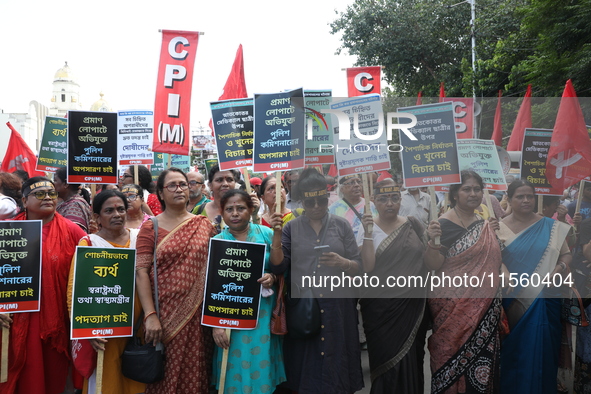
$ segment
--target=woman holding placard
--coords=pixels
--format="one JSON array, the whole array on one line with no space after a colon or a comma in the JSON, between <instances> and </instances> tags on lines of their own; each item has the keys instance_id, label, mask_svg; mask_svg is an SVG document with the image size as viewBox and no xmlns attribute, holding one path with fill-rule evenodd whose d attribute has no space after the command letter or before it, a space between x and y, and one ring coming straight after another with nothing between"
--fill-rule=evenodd
<instances>
[{"instance_id":1,"label":"woman holding placard","mask_svg":"<svg viewBox=\"0 0 591 394\"><path fill-rule=\"evenodd\" d=\"M225 392L272 393L277 385L285 380L281 338L271 333L270 328L272 311L277 296L272 290L275 283L275 275L270 272L270 263L279 264L283 259L283 252L281 247L282 219L280 214L274 213L270 220L274 230L249 222L254 209L253 201L247 192L234 189L224 194L220 202L223 220L229 226L214 238L261 243L267 244L265 260L265 274L257 280L263 287L257 326L255 330L232 330L230 338L226 335L226 328L213 328L213 337L218 347L215 349L213 377L219 389L219 383L223 349L229 348L229 354L225 384Z\"/></svg>"},{"instance_id":2,"label":"woman holding placard","mask_svg":"<svg viewBox=\"0 0 591 394\"><path fill-rule=\"evenodd\" d=\"M284 340L284 356L287 378L286 388L302 393L353 393L361 389L363 385L355 292L349 286L335 287L333 292L329 286L314 288L302 286L300 295L314 303L302 302L311 308L299 316L294 316L294 308L286 310L288 333ZM312 167L302 171L295 191L304 206L304 214L286 224L282 238L284 258L280 264L273 266L273 272L278 275L288 271L291 280L292 302L296 285L306 276L314 277L315 283L324 276L351 277L362 272L360 255L351 226L345 219L328 213L328 196L326 179ZM318 319L306 319L307 312L312 312ZM312 294L303 294L310 289ZM290 327L290 318L295 319Z\"/></svg>"},{"instance_id":3,"label":"woman holding placard","mask_svg":"<svg viewBox=\"0 0 591 394\"><path fill-rule=\"evenodd\" d=\"M121 372L121 355L129 338L124 337L120 338L97 338L86 340L76 340L72 347L73 352L77 352L74 362L80 373L87 378L84 383L84 393L95 393L96 372L89 368L93 363L96 354L87 351L86 347L89 343L95 351L104 351L104 356L102 382L102 392L112 394L132 394L143 393L145 389L145 384L131 380L123 376ZM137 237L140 230L126 228L126 212L128 208L127 198L119 190L104 190L96 195L93 201L93 218L100 228L96 234L91 234L81 239L78 245L111 248L136 248ZM72 289L74 276L74 265L72 265L68 287L68 304L71 308ZM137 296L133 320L135 325L141 310Z\"/></svg>"},{"instance_id":4,"label":"woman holding placard","mask_svg":"<svg viewBox=\"0 0 591 394\"><path fill-rule=\"evenodd\" d=\"M179 168L171 167L161 173L157 181L156 192L164 211L157 218L159 225L156 251L158 287L160 314L156 309L153 296L153 287L154 227L152 221L145 222L141 227L137 244L136 287L144 312L145 340L156 344L162 341L166 348L165 376L163 380L146 386L145 394L207 393L209 389L209 380L213 342L210 328L201 325L201 314L207 265L209 238L216 234L214 228L206 217L187 212L186 205L189 199L189 184L186 176Z\"/></svg>"},{"instance_id":5,"label":"woman holding placard","mask_svg":"<svg viewBox=\"0 0 591 394\"><path fill-rule=\"evenodd\" d=\"M18 214L14 220L42 220L42 265L41 304L39 312L13 314L12 319L6 314L0 314L0 321L4 327L11 326L10 336L8 382L0 384L0 393L23 393L58 394L64 391L70 365L69 329L66 296L67 280L72 258L79 240L87 234L80 227L56 213L57 195L53 182L44 177L32 177L22 184L22 199L25 211Z\"/></svg>"},{"instance_id":6,"label":"woman holding placard","mask_svg":"<svg viewBox=\"0 0 591 394\"><path fill-rule=\"evenodd\" d=\"M495 234L499 223L494 219L484 220L474 212L481 204L484 188L482 178L474 171L461 171L461 184L451 185L449 195L451 208L438 219L431 221L427 230L430 239L424 256L427 268L435 271L431 280L441 278L486 277L486 282L479 286L472 281L464 282L448 282L430 291L428 303L433 321L433 332L428 341L432 370L431 393L499 392L500 334L498 329L502 314L500 293L501 253L500 243ZM441 245L434 242L439 236Z\"/></svg>"},{"instance_id":7,"label":"woman holding placard","mask_svg":"<svg viewBox=\"0 0 591 394\"><path fill-rule=\"evenodd\" d=\"M260 195L259 196L265 205L265 211L261 218L261 224L268 227L272 227L270 224L272 214L276 212L275 206L276 204L276 178L273 176L267 176L262 182L259 191ZM284 225L295 217L293 213L285 207L286 201L286 193L284 187L281 185L281 214L283 221L283 225Z\"/></svg>"},{"instance_id":8,"label":"woman holding placard","mask_svg":"<svg viewBox=\"0 0 591 394\"><path fill-rule=\"evenodd\" d=\"M501 393L537 393L556 392L559 355L561 336L561 301L562 293L560 286L565 282L572 257L566 239L570 226L565 223L538 215L534 209L536 200L535 189L531 183L518 179L508 186L507 194L512 213L503 219L500 227L499 236L505 247L502 254L503 261L510 273L510 278L516 278L520 280L511 280L509 288L503 298L503 306L507 314L510 332L503 342L501 357Z\"/></svg>"}]
</instances>

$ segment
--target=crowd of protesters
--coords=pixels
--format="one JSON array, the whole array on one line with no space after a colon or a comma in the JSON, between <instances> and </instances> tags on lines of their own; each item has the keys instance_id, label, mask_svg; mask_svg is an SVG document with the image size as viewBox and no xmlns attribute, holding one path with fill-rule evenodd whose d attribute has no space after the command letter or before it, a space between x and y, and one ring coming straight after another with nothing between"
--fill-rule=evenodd
<instances>
[{"instance_id":1,"label":"crowd of protesters","mask_svg":"<svg viewBox=\"0 0 591 394\"><path fill-rule=\"evenodd\" d=\"M433 393L544 393L567 392L568 375L574 371L574 392L591 393L591 327L578 327L574 368L572 364L572 326L562 319L562 299L569 297L567 286L536 286L531 282L512 285L513 275L575 277L583 301L591 299L591 182L582 187L582 208L576 212L576 187L559 197L545 197L539 210L534 186L517 178L488 208L482 178L474 172L462 171L460 184L452 185L447 198L416 188L404 189L402 179L371 173L364 193L362 175L326 177L313 168L249 179L254 191L247 193L239 171L213 168L206 175L169 168L153 183L148 168L133 165L124 172L119 185L102 185L89 205L81 185L66 183L66 169L58 169L52 179L0 172L0 220L42 220L43 231L41 311L29 313L0 314L0 325L10 328L8 381L0 384L0 393L60 394L69 379L80 392L93 393L96 382L93 360L98 350L105 351L102 392L120 394L213 393L220 387L223 349L229 349L224 390L234 393L355 393L370 384L372 393L422 393L429 389ZM69 312L72 283L72 261L76 245L137 248L135 320L143 311L143 334L147 342L166 344L165 378L147 386L123 377L119 360L126 338L69 341ZM257 328L249 331L213 329L200 324L210 237L267 244L263 276L259 278L262 295ZM319 328L305 337L271 334L271 315L278 298L278 283L305 275L354 278L365 275L385 277L491 277L486 286L459 286L338 289L312 288L311 293L320 311ZM156 313L151 269L155 252L157 259L160 313ZM361 362L362 348L368 351L371 380L364 383ZM424 381L423 363L430 362L431 382ZM439 201L437 216L431 210L431 197ZM156 240L151 216L157 217L159 231ZM431 358L425 361L425 342Z\"/></svg>"}]
</instances>

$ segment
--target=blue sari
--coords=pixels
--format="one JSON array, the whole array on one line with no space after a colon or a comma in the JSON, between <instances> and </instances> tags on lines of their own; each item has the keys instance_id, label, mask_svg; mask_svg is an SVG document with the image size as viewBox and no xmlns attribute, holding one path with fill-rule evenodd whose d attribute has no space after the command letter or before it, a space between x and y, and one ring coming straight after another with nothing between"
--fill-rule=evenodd
<instances>
[{"instance_id":1,"label":"blue sari","mask_svg":"<svg viewBox=\"0 0 591 394\"><path fill-rule=\"evenodd\" d=\"M516 286L511 293L503 298L503 306L507 314L511 333L502 341L501 354L501 393L556 393L558 364L561 335L561 326L560 315L561 299L549 297L560 297L560 289L541 286L535 287L531 285L527 287ZM533 273L539 274L541 278L554 270L560 251L569 229L566 224L545 217L518 234L514 234L502 223L500 235L505 241L505 248L502 253L503 261L511 273L516 273L518 278L525 273L530 279Z\"/></svg>"}]
</instances>

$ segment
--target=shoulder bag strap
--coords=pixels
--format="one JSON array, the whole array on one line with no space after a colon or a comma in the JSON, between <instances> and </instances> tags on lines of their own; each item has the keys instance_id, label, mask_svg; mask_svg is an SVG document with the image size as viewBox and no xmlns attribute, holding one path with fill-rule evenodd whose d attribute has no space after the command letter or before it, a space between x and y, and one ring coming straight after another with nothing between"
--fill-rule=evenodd
<instances>
[{"instance_id":1,"label":"shoulder bag strap","mask_svg":"<svg viewBox=\"0 0 591 394\"><path fill-rule=\"evenodd\" d=\"M153 264L154 286L154 302L157 315L160 320L159 301L158 285L157 276L157 260L156 253L158 238L158 221L156 217L151 217L150 220L152 220L154 229L154 249Z\"/></svg>"},{"instance_id":2,"label":"shoulder bag strap","mask_svg":"<svg viewBox=\"0 0 591 394\"><path fill-rule=\"evenodd\" d=\"M359 219L361 222L363 218L364 217L360 213L347 199L343 198L343 200L350 208Z\"/></svg>"}]
</instances>

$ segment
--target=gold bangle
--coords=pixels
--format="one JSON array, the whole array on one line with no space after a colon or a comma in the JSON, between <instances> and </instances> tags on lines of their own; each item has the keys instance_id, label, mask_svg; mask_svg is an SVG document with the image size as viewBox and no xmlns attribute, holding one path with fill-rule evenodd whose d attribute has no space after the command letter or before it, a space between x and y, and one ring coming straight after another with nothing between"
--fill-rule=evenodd
<instances>
[{"instance_id":1,"label":"gold bangle","mask_svg":"<svg viewBox=\"0 0 591 394\"><path fill-rule=\"evenodd\" d=\"M283 245L282 246L282 242L278 247L273 247L273 245L271 245L271 250L276 250L281 249Z\"/></svg>"}]
</instances>

